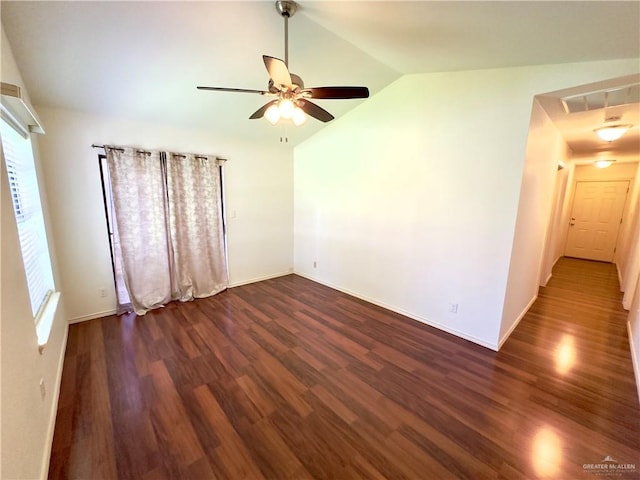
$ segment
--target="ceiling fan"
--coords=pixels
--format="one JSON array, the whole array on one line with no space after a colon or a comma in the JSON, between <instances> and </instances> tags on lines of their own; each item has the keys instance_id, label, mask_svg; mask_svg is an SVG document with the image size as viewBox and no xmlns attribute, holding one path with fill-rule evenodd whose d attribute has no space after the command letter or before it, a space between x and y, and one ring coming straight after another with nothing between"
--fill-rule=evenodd
<instances>
[{"instance_id":1,"label":"ceiling fan","mask_svg":"<svg viewBox=\"0 0 640 480\"><path fill-rule=\"evenodd\" d=\"M304 123L307 115L323 122L333 121L334 116L323 108L312 102L308 99L349 99L368 98L369 92L368 87L358 86L332 86L305 88L303 81L299 76L290 72L288 68L288 19L294 15L297 9L296 2L288 0L279 0L275 2L277 12L284 18L285 60L263 54L263 60L270 78L267 90L260 90L236 88L198 86L197 89L203 90L248 93L254 93L275 98L264 105L248 118L252 119L265 118L274 125L282 118L289 119L297 126Z\"/></svg>"}]
</instances>

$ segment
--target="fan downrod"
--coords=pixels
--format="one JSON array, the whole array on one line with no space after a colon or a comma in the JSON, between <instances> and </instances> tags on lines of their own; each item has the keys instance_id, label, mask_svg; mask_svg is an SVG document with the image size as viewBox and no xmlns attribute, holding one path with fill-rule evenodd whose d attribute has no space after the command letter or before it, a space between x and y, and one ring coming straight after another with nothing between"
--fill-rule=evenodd
<instances>
[{"instance_id":1,"label":"fan downrod","mask_svg":"<svg viewBox=\"0 0 640 480\"><path fill-rule=\"evenodd\" d=\"M276 0L275 5L276 9L281 16L286 18L290 18L296 13L298 6L296 2L291 0Z\"/></svg>"}]
</instances>

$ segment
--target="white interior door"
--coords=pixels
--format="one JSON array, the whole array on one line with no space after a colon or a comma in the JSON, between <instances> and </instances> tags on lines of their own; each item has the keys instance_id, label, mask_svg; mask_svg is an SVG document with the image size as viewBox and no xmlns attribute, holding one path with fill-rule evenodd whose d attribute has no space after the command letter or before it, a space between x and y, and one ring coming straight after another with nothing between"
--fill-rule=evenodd
<instances>
[{"instance_id":1,"label":"white interior door","mask_svg":"<svg viewBox=\"0 0 640 480\"><path fill-rule=\"evenodd\" d=\"M576 187L565 251L565 256L611 262L614 255L623 212L629 185L628 181L587 181L583 182L577 182Z\"/></svg>"}]
</instances>

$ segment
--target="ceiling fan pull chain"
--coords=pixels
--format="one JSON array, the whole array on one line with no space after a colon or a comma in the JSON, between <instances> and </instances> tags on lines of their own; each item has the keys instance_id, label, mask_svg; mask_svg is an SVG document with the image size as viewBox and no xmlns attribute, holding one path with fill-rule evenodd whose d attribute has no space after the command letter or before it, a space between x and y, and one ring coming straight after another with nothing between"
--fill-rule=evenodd
<instances>
[{"instance_id":1,"label":"ceiling fan pull chain","mask_svg":"<svg viewBox=\"0 0 640 480\"><path fill-rule=\"evenodd\" d=\"M288 138L288 131L289 129L287 124L281 124L280 126L281 132L280 139L280 143L288 143L289 139Z\"/></svg>"}]
</instances>

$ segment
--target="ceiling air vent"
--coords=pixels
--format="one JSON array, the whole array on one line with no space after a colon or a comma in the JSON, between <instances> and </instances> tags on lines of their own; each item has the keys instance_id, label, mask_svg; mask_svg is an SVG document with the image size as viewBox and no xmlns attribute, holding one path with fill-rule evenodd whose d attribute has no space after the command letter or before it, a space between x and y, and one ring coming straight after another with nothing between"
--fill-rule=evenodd
<instances>
[{"instance_id":1,"label":"ceiling air vent","mask_svg":"<svg viewBox=\"0 0 640 480\"><path fill-rule=\"evenodd\" d=\"M613 89L597 91L583 94L565 97L561 99L566 113L573 113L582 112L636 103L640 103L640 84L634 84Z\"/></svg>"}]
</instances>

